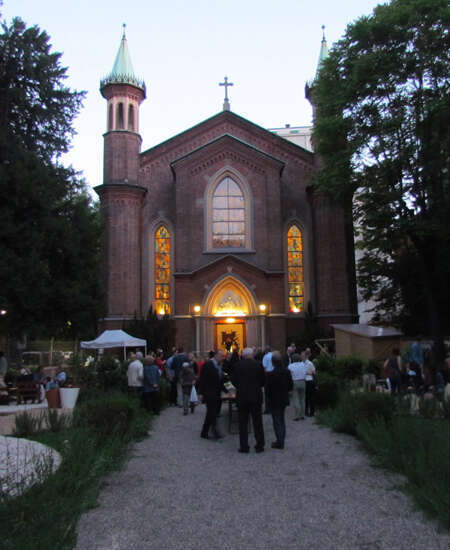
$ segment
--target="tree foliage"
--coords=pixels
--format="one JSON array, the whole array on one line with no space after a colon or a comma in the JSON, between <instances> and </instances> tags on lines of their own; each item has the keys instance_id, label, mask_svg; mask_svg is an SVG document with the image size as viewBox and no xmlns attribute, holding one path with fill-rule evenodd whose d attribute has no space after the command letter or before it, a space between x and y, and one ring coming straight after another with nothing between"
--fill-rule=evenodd
<instances>
[{"instance_id":1,"label":"tree foliage","mask_svg":"<svg viewBox=\"0 0 450 550\"><path fill-rule=\"evenodd\" d=\"M371 16L363 17L347 27L345 35L333 48L325 61L313 86L312 95L315 108L315 140L323 161L323 168L317 180L319 186L344 201L353 197L353 210L356 229L363 257L359 264L359 280L366 298L376 298L378 317L412 328L418 328L416 321L425 320L427 331L442 348L442 331L450 329L448 318L450 298L447 282L450 275L450 188L448 179L450 140L450 97L449 93L450 51L449 27L450 13L447 0L392 0L389 4L377 6Z\"/></svg>"},{"instance_id":2,"label":"tree foliage","mask_svg":"<svg viewBox=\"0 0 450 550\"><path fill-rule=\"evenodd\" d=\"M60 65L60 54L51 52L48 35L37 27L27 28L24 22L16 17L9 26L2 21L0 39L0 201L2 206L0 217L0 308L8 311L3 320L10 334L18 334L22 332L59 335L64 331L79 334L89 328L90 336L100 313L101 298L97 278L100 226L97 208L92 205L85 184L71 167L67 168L58 163L58 157L69 149L71 138L74 132L72 123L80 108L84 93L71 90L63 85L67 76L65 68Z\"/></svg>"},{"instance_id":3,"label":"tree foliage","mask_svg":"<svg viewBox=\"0 0 450 550\"><path fill-rule=\"evenodd\" d=\"M146 316L142 318L135 318L124 323L123 329L127 332L136 337L144 339L147 341L148 348L154 350L161 348L166 352L170 350L175 343L176 330L172 319L168 315L158 316L151 306Z\"/></svg>"}]
</instances>

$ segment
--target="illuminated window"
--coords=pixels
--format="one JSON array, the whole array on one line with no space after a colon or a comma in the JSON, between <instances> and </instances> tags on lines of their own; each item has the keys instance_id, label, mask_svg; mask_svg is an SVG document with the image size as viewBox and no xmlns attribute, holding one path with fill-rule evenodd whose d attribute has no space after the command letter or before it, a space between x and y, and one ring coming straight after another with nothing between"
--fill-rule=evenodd
<instances>
[{"instance_id":1,"label":"illuminated window","mask_svg":"<svg viewBox=\"0 0 450 550\"><path fill-rule=\"evenodd\" d=\"M287 264L288 270L288 289L289 311L295 313L300 312L304 310L304 276L303 251L302 232L295 224L289 228L287 235L287 248L288 260Z\"/></svg>"},{"instance_id":2,"label":"illuminated window","mask_svg":"<svg viewBox=\"0 0 450 550\"><path fill-rule=\"evenodd\" d=\"M171 267L170 263L171 245L170 233L165 226L160 226L157 230L155 236L155 256L154 260L155 266L155 311L159 314L170 314L170 287Z\"/></svg>"},{"instance_id":3,"label":"illuminated window","mask_svg":"<svg viewBox=\"0 0 450 550\"><path fill-rule=\"evenodd\" d=\"M246 244L245 225L245 203L243 194L238 184L232 178L227 176L218 184L213 194L212 207L212 244L213 248L244 248Z\"/></svg>"}]
</instances>

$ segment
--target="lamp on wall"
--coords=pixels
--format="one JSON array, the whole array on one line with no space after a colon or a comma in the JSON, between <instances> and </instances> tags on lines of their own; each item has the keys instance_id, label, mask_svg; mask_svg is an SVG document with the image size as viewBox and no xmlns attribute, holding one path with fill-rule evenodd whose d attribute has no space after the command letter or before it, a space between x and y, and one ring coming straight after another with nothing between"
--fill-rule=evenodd
<instances>
[{"instance_id":1,"label":"lamp on wall","mask_svg":"<svg viewBox=\"0 0 450 550\"><path fill-rule=\"evenodd\" d=\"M201 309L200 305L194 305L193 309L196 314L200 313Z\"/></svg>"},{"instance_id":2,"label":"lamp on wall","mask_svg":"<svg viewBox=\"0 0 450 550\"><path fill-rule=\"evenodd\" d=\"M266 313L267 308L266 304L260 304L259 307L259 309L262 314Z\"/></svg>"}]
</instances>

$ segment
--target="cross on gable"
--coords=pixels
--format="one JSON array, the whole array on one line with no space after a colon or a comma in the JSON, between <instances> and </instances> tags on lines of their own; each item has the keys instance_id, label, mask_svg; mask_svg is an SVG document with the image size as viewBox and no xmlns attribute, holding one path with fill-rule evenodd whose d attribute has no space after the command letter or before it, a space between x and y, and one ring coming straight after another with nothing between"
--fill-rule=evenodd
<instances>
[{"instance_id":1,"label":"cross on gable","mask_svg":"<svg viewBox=\"0 0 450 550\"><path fill-rule=\"evenodd\" d=\"M228 78L226 75L224 78L224 82L220 83L219 82L219 86L224 86L225 88L225 95L223 107L223 110L230 110L230 107L228 95L228 87L235 85L231 82L228 82Z\"/></svg>"}]
</instances>

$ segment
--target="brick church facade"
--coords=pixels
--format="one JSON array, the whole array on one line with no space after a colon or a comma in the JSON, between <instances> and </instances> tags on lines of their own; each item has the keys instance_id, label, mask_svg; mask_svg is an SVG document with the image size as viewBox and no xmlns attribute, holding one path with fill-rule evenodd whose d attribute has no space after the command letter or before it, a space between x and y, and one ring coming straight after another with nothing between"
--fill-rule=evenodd
<instances>
[{"instance_id":1,"label":"brick church facade","mask_svg":"<svg viewBox=\"0 0 450 550\"><path fill-rule=\"evenodd\" d=\"M104 278L107 294L107 314L102 324L106 328L120 328L124 320L145 315L151 306L159 314L173 317L177 331L176 341L186 348L203 352L212 348L249 345L282 347L305 325L305 310L310 302L322 325L357 321L352 221L340 207L311 187L311 180L318 167L317 155L229 111L227 98L223 111L174 137L141 153L139 128L139 106L145 98L145 84L134 77L124 35L112 73L101 82L101 93L107 101L107 131L104 135L104 183L96 188L105 224L104 261Z\"/></svg>"}]
</instances>

